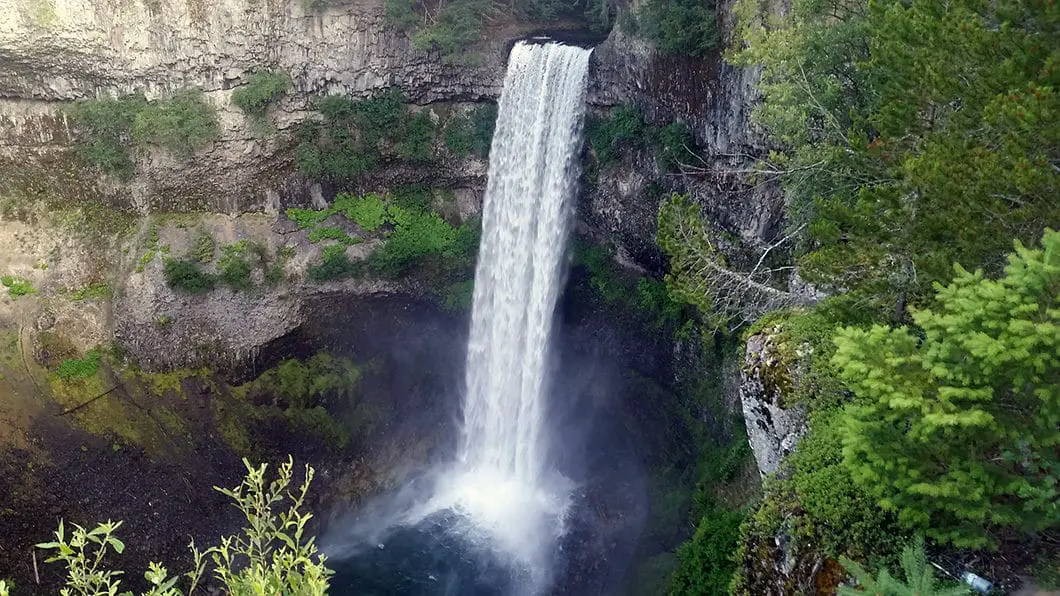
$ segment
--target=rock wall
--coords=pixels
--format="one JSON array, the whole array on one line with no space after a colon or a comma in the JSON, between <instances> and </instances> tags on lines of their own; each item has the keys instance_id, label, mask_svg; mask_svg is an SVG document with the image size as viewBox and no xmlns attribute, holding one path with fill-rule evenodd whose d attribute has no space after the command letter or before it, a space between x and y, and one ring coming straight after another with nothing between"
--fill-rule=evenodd
<instances>
[{"instance_id":1,"label":"rock wall","mask_svg":"<svg viewBox=\"0 0 1060 596\"><path fill-rule=\"evenodd\" d=\"M311 98L331 92L363 97L379 89L400 85L414 103L496 98L503 75L507 39L521 34L518 25L502 25L480 48L481 61L473 65L451 64L433 53L416 50L406 34L385 26L382 2L355 0L308 11L300 0L227 0L207 4L200 0L5 0L0 16L0 195L9 198L104 201L135 210L207 210L228 213L276 209L281 202L302 201L322 191L295 173L290 135L263 138L251 133L241 112L230 103L230 94L255 70L266 68L288 73L294 88L270 114L281 133L309 116ZM63 110L68 101L102 95L119 95L141 90L150 98L191 86L200 87L218 111L222 129L219 139L192 159L176 160L163 152L144 152L136 156L140 173L126 185L80 166L67 151L73 136Z\"/></svg>"},{"instance_id":2,"label":"rock wall","mask_svg":"<svg viewBox=\"0 0 1060 596\"><path fill-rule=\"evenodd\" d=\"M778 350L770 333L761 333L747 339L743 367L741 371L740 398L749 441L762 476L777 472L782 462L794 449L797 442L806 431L806 410L802 405L786 406L783 402L785 395L789 396L798 380L798 371Z\"/></svg>"}]
</instances>

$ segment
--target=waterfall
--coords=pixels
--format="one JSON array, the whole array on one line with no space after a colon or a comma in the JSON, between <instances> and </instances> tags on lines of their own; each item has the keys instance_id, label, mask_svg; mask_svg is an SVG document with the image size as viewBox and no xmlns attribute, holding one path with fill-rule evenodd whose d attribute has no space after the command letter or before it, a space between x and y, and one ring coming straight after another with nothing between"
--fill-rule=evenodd
<instances>
[{"instance_id":1,"label":"waterfall","mask_svg":"<svg viewBox=\"0 0 1060 596\"><path fill-rule=\"evenodd\" d=\"M483 217L483 230L476 273L463 409L463 428L456 469L440 490L431 508L449 507L467 516L471 533L479 533L531 568L553 546L563 530L563 519L571 493L570 483L549 468L549 438L546 431L548 354L554 310L564 273L563 258L578 175L589 50L557 44L518 44L511 50L491 151Z\"/></svg>"}]
</instances>

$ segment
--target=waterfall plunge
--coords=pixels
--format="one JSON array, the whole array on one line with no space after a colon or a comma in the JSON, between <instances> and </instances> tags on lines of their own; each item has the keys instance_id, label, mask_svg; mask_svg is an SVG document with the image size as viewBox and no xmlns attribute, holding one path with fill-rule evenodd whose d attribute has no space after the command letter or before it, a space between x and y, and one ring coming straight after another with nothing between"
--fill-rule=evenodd
<instances>
[{"instance_id":1,"label":"waterfall plunge","mask_svg":"<svg viewBox=\"0 0 1060 596\"><path fill-rule=\"evenodd\" d=\"M472 324L467 357L467 391L463 406L464 428L457 466L440 484L428 510L452 509L465 515L468 523L464 529L473 539L489 541L535 575L543 572L543 562L563 532L563 519L570 499L571 483L549 468L549 439L546 427L546 371L554 310L564 273L563 260L578 172L589 50L557 44L519 44L515 45L510 55L491 152L473 304Z\"/></svg>"}]
</instances>

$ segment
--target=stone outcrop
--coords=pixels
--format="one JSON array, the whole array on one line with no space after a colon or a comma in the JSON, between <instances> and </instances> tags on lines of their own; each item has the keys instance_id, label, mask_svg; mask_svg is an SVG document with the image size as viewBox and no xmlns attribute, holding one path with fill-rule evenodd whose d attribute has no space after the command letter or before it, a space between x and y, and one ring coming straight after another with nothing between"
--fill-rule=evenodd
<instances>
[{"instance_id":1,"label":"stone outcrop","mask_svg":"<svg viewBox=\"0 0 1060 596\"><path fill-rule=\"evenodd\" d=\"M796 444L806 430L806 410L802 405L786 406L783 402L785 396L790 396L798 379L798 370L778 349L770 333L762 333L748 338L741 376L740 392L741 404L750 445L762 476L777 472L784 458L792 452Z\"/></svg>"}]
</instances>

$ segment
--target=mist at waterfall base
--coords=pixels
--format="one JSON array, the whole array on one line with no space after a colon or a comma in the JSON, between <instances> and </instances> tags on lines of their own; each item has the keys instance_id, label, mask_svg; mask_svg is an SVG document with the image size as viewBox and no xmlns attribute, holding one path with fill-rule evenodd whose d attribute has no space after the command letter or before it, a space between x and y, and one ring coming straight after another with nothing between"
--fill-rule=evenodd
<instances>
[{"instance_id":1,"label":"mist at waterfall base","mask_svg":"<svg viewBox=\"0 0 1060 596\"><path fill-rule=\"evenodd\" d=\"M441 464L364 507L350 526L324 537L323 547L337 569L332 592L340 594L537 594L547 589L563 562L561 542L577 485L562 473L551 432L559 417L550 417L550 350L555 307L565 276L565 251L578 175L589 50L554 43L530 44L519 42L511 49L491 151L466 362L466 393L463 397L461 431L455 461Z\"/></svg>"}]
</instances>

